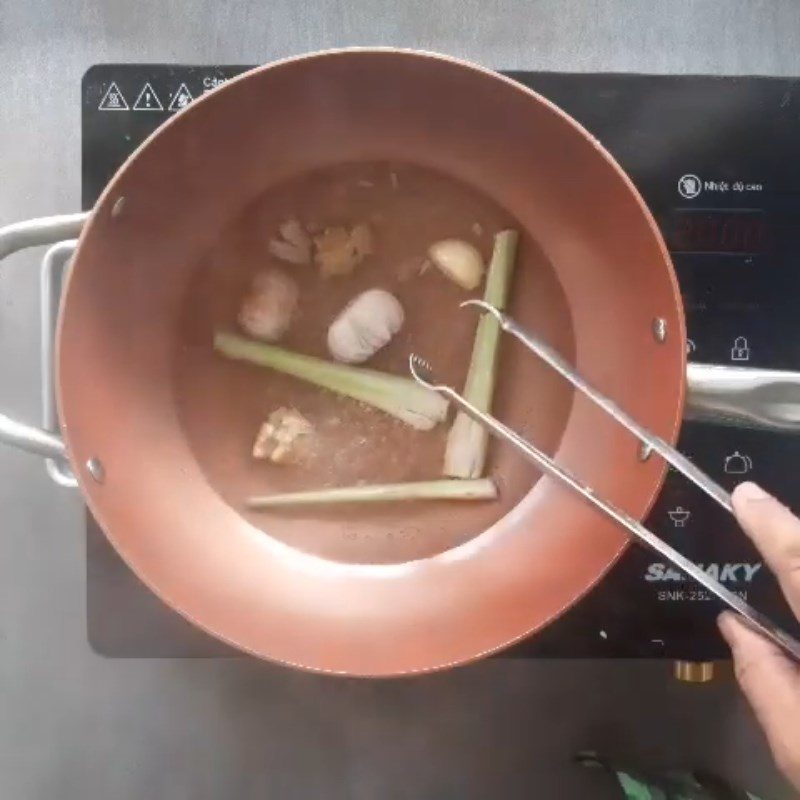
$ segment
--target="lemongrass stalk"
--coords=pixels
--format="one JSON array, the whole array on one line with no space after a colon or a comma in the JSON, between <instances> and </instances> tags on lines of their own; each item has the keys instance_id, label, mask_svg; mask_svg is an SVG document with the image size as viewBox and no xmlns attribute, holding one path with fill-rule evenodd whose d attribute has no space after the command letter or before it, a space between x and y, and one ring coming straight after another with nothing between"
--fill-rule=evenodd
<instances>
[{"instance_id":1,"label":"lemongrass stalk","mask_svg":"<svg viewBox=\"0 0 800 800\"><path fill-rule=\"evenodd\" d=\"M439 480L390 484L364 485L251 497L246 500L246 507L252 510L260 510L274 508L312 506L351 503L376 503L421 500L449 500L472 501L497 499L497 488L491 479L485 478L474 480Z\"/></svg>"},{"instance_id":2,"label":"lemongrass stalk","mask_svg":"<svg viewBox=\"0 0 800 800\"><path fill-rule=\"evenodd\" d=\"M468 374L463 394L465 398L482 411L490 413L496 380L498 351L501 331L497 318L490 314L484 314L478 322ZM456 478L479 478L484 472L488 442L488 433L486 429L463 412L458 412L449 433L446 446L443 471L445 475ZM514 269L518 239L517 231L506 229L495 236L492 258L488 270L484 295L484 300L499 309L505 309Z\"/></svg>"},{"instance_id":3,"label":"lemongrass stalk","mask_svg":"<svg viewBox=\"0 0 800 800\"><path fill-rule=\"evenodd\" d=\"M214 350L231 359L240 360L281 372L380 409L418 430L429 430L446 418L448 402L435 392L419 385L411 378L392 375L374 370L340 364L249 339L229 332L217 332L214 338Z\"/></svg>"}]
</instances>

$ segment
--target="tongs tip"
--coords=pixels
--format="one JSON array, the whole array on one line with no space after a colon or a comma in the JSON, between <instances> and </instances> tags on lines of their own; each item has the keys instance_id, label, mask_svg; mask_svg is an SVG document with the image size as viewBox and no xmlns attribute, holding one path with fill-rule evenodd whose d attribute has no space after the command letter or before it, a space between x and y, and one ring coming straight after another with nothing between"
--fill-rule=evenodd
<instances>
[{"instance_id":1,"label":"tongs tip","mask_svg":"<svg viewBox=\"0 0 800 800\"><path fill-rule=\"evenodd\" d=\"M427 360L412 352L409 356L409 370L413 378L420 384L431 389L435 388L433 377L433 370L431 365Z\"/></svg>"},{"instance_id":2,"label":"tongs tip","mask_svg":"<svg viewBox=\"0 0 800 800\"><path fill-rule=\"evenodd\" d=\"M502 325L505 323L505 316L497 307L482 299L474 298L461 302L459 307L463 308L469 306L478 308L493 315Z\"/></svg>"}]
</instances>

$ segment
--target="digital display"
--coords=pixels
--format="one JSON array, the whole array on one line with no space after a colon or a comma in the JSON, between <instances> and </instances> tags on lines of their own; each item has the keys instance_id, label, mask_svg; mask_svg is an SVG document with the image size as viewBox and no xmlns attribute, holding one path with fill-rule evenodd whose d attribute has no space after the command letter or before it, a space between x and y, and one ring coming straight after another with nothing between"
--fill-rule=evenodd
<instances>
[{"instance_id":1,"label":"digital display","mask_svg":"<svg viewBox=\"0 0 800 800\"><path fill-rule=\"evenodd\" d=\"M673 211L669 217L663 221L662 228L669 251L677 253L714 253L738 255L752 255L764 252L769 246L770 232L763 211L685 209Z\"/></svg>"}]
</instances>

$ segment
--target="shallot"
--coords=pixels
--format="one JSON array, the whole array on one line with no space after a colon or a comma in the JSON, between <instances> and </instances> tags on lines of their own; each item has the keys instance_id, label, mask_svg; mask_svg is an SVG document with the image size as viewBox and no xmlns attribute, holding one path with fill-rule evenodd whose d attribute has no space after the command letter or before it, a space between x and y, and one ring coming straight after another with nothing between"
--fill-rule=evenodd
<instances>
[{"instance_id":1,"label":"shallot","mask_svg":"<svg viewBox=\"0 0 800 800\"><path fill-rule=\"evenodd\" d=\"M294 280L278 269L262 270L254 276L251 286L251 291L244 300L238 316L239 323L243 330L254 338L271 342L278 341L288 329L298 301L299 289Z\"/></svg>"}]
</instances>

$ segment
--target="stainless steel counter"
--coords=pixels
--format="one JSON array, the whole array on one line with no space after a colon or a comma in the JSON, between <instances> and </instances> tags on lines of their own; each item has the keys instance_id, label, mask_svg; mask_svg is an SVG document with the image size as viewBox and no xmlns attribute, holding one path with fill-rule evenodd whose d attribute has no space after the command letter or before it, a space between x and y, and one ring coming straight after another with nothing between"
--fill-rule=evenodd
<instances>
[{"instance_id":1,"label":"stainless steel counter","mask_svg":"<svg viewBox=\"0 0 800 800\"><path fill-rule=\"evenodd\" d=\"M0 797L31 800L279 798L564 798L614 797L608 790L591 793L597 777L571 766L570 755L580 747L596 747L651 763L691 763L725 772L764 796L778 797L781 786L746 707L729 680L699 688L672 683L668 664L491 661L447 674L407 681L372 683L320 678L246 660L105 660L92 653L86 640L83 509L77 495L52 485L36 458L1 450L0 466ZM79 200L79 83L91 63L110 61L260 62L307 50L358 44L400 45L445 51L496 67L559 70L800 74L800 5L794 0L616 0L414 0L410 2L199 2L59 2L0 0L0 222L77 209ZM0 271L0 408L32 421L39 416L37 274L38 254L10 258Z\"/></svg>"}]
</instances>

